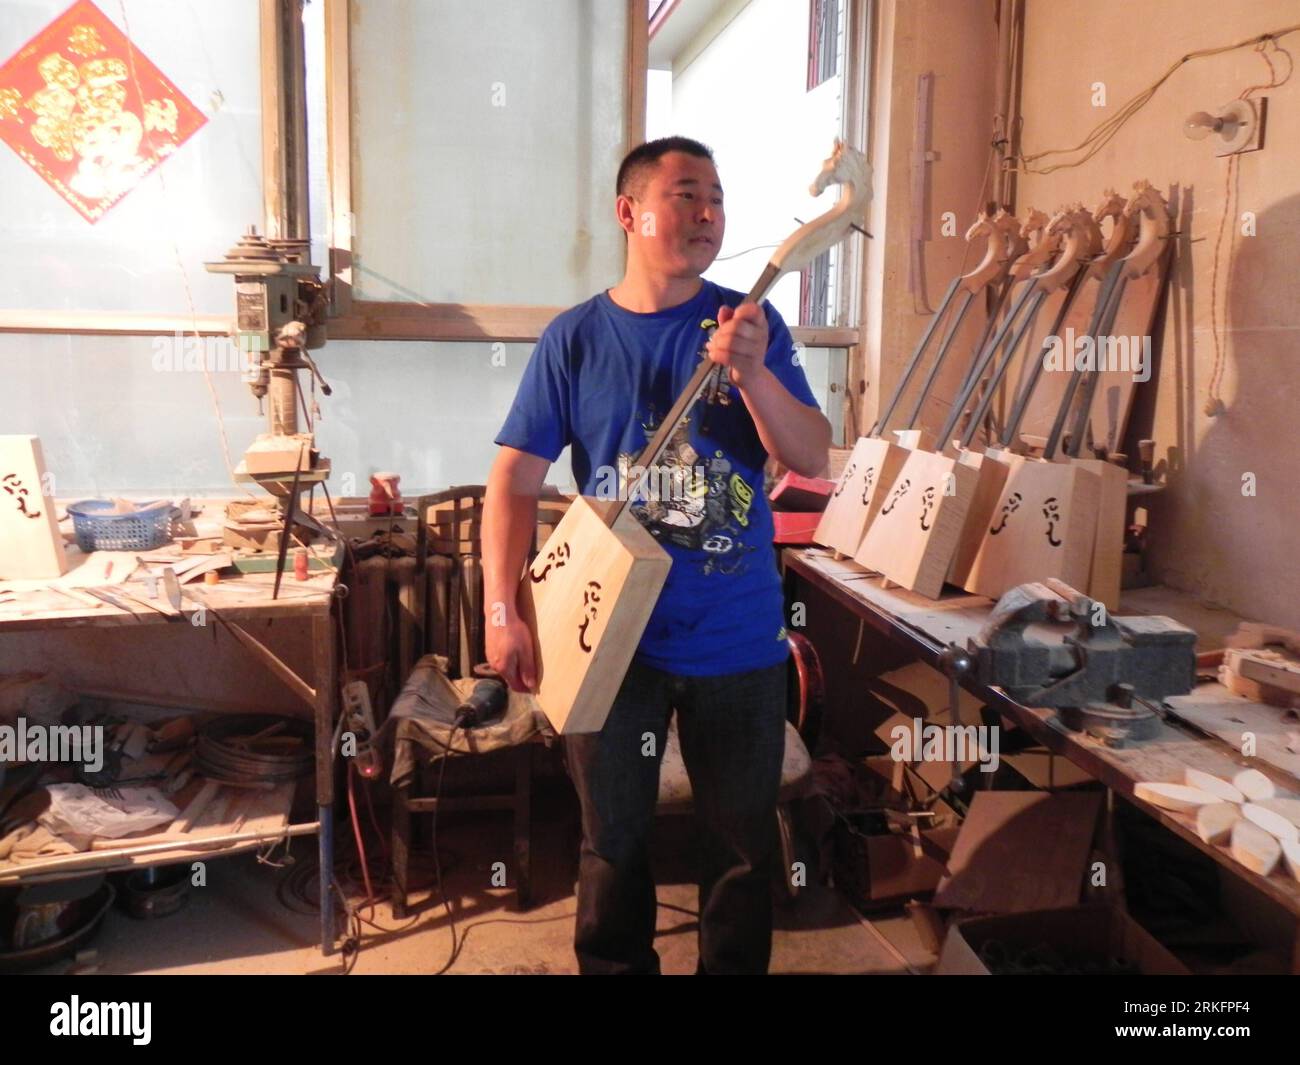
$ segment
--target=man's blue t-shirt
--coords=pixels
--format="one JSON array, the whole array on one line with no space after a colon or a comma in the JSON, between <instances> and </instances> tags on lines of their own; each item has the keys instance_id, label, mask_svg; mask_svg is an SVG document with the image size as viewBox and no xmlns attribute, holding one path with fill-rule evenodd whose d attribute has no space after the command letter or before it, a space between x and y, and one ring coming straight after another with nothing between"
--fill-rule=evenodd
<instances>
[{"instance_id":1,"label":"man's blue t-shirt","mask_svg":"<svg viewBox=\"0 0 1300 1065\"><path fill-rule=\"evenodd\" d=\"M773 523L762 480L767 454L738 389L731 388L731 404L696 403L684 427L670 443L654 482L628 508L673 558L668 578L639 644L637 659L655 668L686 675L719 675L756 669L782 662L787 654L783 621L783 597L772 544ZM627 473L698 366L720 305L738 306L744 295L705 280L699 293L685 304L649 314L621 309L605 292L557 316L544 331L526 369L509 416L494 442L555 461L565 445L572 444L573 476L582 494L607 499L624 490ZM764 303L770 338L765 364L799 401L817 407L794 349L791 335L777 311Z\"/></svg>"}]
</instances>

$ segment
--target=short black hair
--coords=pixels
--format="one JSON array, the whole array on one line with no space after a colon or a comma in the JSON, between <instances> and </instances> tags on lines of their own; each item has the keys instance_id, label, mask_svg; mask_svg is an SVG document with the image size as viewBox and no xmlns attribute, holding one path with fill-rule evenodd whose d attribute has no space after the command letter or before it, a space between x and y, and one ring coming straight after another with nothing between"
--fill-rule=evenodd
<instances>
[{"instance_id":1,"label":"short black hair","mask_svg":"<svg viewBox=\"0 0 1300 1065\"><path fill-rule=\"evenodd\" d=\"M656 165L661 157L670 152L676 151L714 162L713 154L710 148L693 139L681 136L669 136L644 143L633 149L626 155L619 167L616 183L616 195L631 195L630 188L639 182L647 171Z\"/></svg>"}]
</instances>

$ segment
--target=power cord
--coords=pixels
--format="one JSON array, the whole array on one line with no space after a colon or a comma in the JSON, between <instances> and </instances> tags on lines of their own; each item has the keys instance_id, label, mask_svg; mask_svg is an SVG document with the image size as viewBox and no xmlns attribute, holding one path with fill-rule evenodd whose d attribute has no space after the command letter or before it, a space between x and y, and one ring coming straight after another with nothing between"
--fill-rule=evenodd
<instances>
[{"instance_id":1,"label":"power cord","mask_svg":"<svg viewBox=\"0 0 1300 1065\"><path fill-rule=\"evenodd\" d=\"M1028 173L1047 174L1059 169L1076 167L1087 161L1117 134L1121 128L1148 103L1163 84L1184 65L1192 61L1248 47L1262 48L1271 42L1276 46L1277 39L1300 30L1300 22L1250 37L1232 44L1189 52L1173 62L1153 83L1125 102L1113 116L1099 123L1075 146L1064 148L1053 148L1030 154L1023 154L1007 164L1009 169ZM1037 167L1029 165L1048 156L1079 153L1084 153L1072 161Z\"/></svg>"}]
</instances>

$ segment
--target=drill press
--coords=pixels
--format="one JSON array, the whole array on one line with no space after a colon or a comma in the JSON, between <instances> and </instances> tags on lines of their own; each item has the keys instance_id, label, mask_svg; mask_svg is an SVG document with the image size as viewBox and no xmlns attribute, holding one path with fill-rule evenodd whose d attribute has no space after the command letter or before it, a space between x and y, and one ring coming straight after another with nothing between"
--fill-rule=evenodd
<instances>
[{"instance_id":1,"label":"drill press","mask_svg":"<svg viewBox=\"0 0 1300 1065\"><path fill-rule=\"evenodd\" d=\"M233 546L278 547L278 532L287 516L300 508L295 495L327 479L331 463L316 450L312 429L312 415L300 383L299 371L306 371L326 396L331 390L308 352L325 344L325 286L310 259L308 242L296 239L267 239L251 227L221 261L204 264L210 272L234 275L236 290L236 319L234 337L240 351L256 361L256 375L250 386L261 408L264 400L268 429L256 437L233 472L236 482L259 484L276 499L276 513L258 513L256 508L242 516L231 514L224 539Z\"/></svg>"}]
</instances>

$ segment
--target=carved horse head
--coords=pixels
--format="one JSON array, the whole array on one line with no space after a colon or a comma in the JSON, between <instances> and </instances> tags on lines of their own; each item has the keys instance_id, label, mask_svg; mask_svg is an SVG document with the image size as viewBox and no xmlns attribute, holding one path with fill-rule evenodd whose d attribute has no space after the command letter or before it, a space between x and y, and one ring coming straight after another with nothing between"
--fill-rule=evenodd
<instances>
[{"instance_id":1,"label":"carved horse head","mask_svg":"<svg viewBox=\"0 0 1300 1065\"><path fill-rule=\"evenodd\" d=\"M845 144L837 138L831 154L823 163L821 170L809 188L811 195L818 196L834 183L844 187L837 203L821 215L797 229L777 250L769 263L780 273L799 271L815 257L850 234L854 225L862 226L872 195L871 168L861 152Z\"/></svg>"},{"instance_id":2,"label":"carved horse head","mask_svg":"<svg viewBox=\"0 0 1300 1065\"><path fill-rule=\"evenodd\" d=\"M1162 196L1146 179L1134 183L1134 192L1123 208L1122 217L1128 219L1139 218L1139 235L1133 249L1124 259L1126 277L1134 278L1146 272L1159 259L1172 228L1168 205Z\"/></svg>"}]
</instances>

